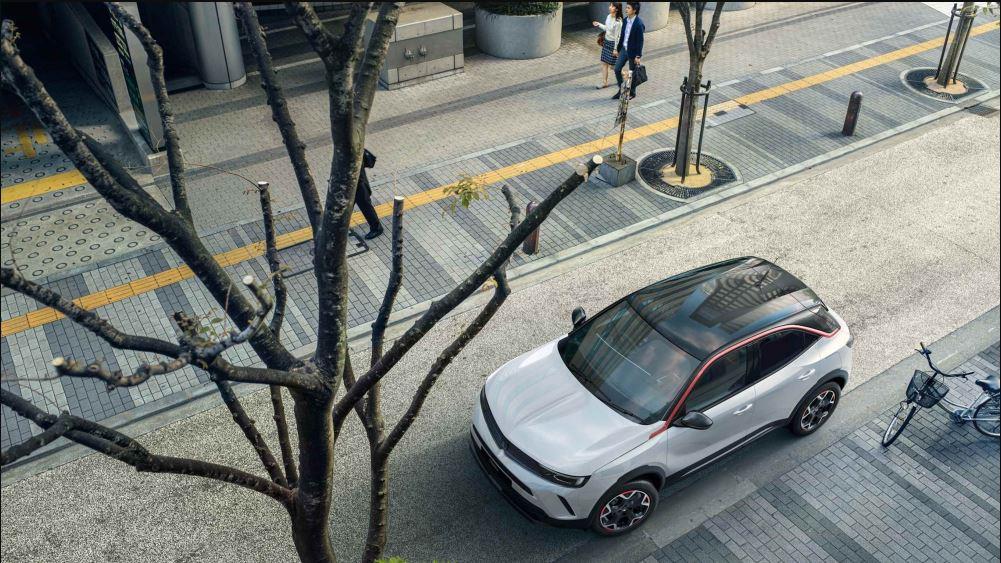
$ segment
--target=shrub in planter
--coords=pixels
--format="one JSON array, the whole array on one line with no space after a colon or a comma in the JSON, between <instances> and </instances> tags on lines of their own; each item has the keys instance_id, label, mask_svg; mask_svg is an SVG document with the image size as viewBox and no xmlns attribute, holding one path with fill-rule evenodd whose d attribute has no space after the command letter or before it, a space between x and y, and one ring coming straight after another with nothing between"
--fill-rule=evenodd
<instances>
[{"instance_id":1,"label":"shrub in planter","mask_svg":"<svg viewBox=\"0 0 1001 563\"><path fill-rule=\"evenodd\" d=\"M562 3L556 2L479 2L475 11L476 25L476 44L485 53L502 58L515 59L529 59L543 57L555 52L560 46L562 26Z\"/></svg>"}]
</instances>

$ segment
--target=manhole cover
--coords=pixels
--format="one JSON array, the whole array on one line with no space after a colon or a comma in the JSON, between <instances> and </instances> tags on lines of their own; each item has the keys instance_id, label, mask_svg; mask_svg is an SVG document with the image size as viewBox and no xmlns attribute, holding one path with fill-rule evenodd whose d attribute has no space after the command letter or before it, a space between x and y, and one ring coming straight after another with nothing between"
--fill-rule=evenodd
<instances>
[{"instance_id":1,"label":"manhole cover","mask_svg":"<svg viewBox=\"0 0 1001 563\"><path fill-rule=\"evenodd\" d=\"M641 158L638 167L638 172L641 182L649 188L670 197L685 200L702 195L721 187L734 182L738 179L735 170L717 158L703 153L701 157L700 168L704 171L708 170L712 177L710 181L704 185L698 187L681 185L672 181L673 175L674 149L667 149L653 152Z\"/></svg>"},{"instance_id":2,"label":"manhole cover","mask_svg":"<svg viewBox=\"0 0 1001 563\"><path fill-rule=\"evenodd\" d=\"M958 91L952 88L944 90L929 87L929 83L933 81L936 73L936 68L917 68L902 72L901 80L908 88L917 93L945 103L957 103L964 99L978 94L987 88L985 84L976 78L960 73L956 77L957 82L965 86L965 91Z\"/></svg>"}]
</instances>

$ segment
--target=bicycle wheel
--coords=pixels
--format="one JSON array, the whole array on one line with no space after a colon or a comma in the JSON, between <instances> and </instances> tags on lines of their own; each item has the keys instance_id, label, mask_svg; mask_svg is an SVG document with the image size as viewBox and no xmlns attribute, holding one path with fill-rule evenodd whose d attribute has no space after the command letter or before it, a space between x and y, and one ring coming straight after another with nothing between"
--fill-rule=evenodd
<instances>
[{"instance_id":1,"label":"bicycle wheel","mask_svg":"<svg viewBox=\"0 0 1001 563\"><path fill-rule=\"evenodd\" d=\"M994 397L977 407L974 413L974 427L981 433L988 436L995 437L1001 436L1001 398Z\"/></svg>"},{"instance_id":2,"label":"bicycle wheel","mask_svg":"<svg viewBox=\"0 0 1001 563\"><path fill-rule=\"evenodd\" d=\"M910 421L919 407L906 402L902 402L891 419L882 439L882 443L883 447L888 447L894 442Z\"/></svg>"}]
</instances>

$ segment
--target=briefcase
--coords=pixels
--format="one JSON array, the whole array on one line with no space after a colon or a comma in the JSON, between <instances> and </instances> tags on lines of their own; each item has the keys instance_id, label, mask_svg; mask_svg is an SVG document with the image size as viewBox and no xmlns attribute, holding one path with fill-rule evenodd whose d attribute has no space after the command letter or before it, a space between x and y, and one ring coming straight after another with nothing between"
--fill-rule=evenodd
<instances>
[{"instance_id":1,"label":"briefcase","mask_svg":"<svg viewBox=\"0 0 1001 563\"><path fill-rule=\"evenodd\" d=\"M637 65L632 74L631 87L635 87L646 82L648 80L647 73L645 66L641 64L642 65Z\"/></svg>"}]
</instances>

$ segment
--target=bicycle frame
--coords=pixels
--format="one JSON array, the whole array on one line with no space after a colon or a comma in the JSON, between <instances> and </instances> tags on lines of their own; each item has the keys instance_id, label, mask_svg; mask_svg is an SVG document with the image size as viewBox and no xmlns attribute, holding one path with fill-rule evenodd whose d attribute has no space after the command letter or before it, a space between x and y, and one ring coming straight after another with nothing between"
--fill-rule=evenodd
<instances>
[{"instance_id":1,"label":"bicycle frame","mask_svg":"<svg viewBox=\"0 0 1001 563\"><path fill-rule=\"evenodd\" d=\"M992 398L992 394L982 391L969 405L965 405L951 401L945 397L939 400L937 404L942 410L950 414L954 421L963 423L978 420L986 422L994 419L975 419L973 415L978 407ZM934 371L922 389L922 394L932 385L939 376L946 377L951 376L942 372L931 363L929 358L929 363Z\"/></svg>"}]
</instances>

